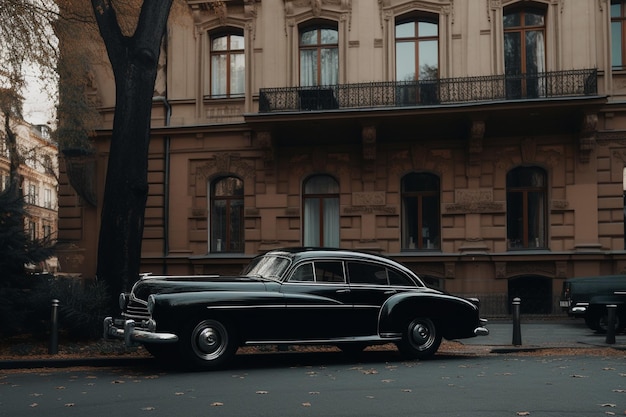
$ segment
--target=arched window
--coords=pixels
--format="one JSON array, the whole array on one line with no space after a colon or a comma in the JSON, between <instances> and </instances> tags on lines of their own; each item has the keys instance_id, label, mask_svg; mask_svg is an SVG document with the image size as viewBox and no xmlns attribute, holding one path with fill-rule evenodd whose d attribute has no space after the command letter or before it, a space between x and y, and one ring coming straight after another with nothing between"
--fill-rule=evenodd
<instances>
[{"instance_id":1,"label":"arched window","mask_svg":"<svg viewBox=\"0 0 626 417\"><path fill-rule=\"evenodd\" d=\"M211 210L210 214L211 232L210 252L244 252L244 236L243 213L244 204L243 181L235 177L222 177L215 180L211 185Z\"/></svg>"},{"instance_id":2,"label":"arched window","mask_svg":"<svg viewBox=\"0 0 626 417\"><path fill-rule=\"evenodd\" d=\"M299 45L300 67L300 86L310 86L333 85L338 83L339 73L339 56L338 45L339 37L337 27L321 26L316 27L309 27L303 28L300 32Z\"/></svg>"},{"instance_id":3,"label":"arched window","mask_svg":"<svg viewBox=\"0 0 626 417\"><path fill-rule=\"evenodd\" d=\"M507 77L507 94L508 98L538 97L544 95L545 84L538 74L546 72L545 57L545 11L538 8L512 8L505 11L503 16L505 72Z\"/></svg>"},{"instance_id":4,"label":"arched window","mask_svg":"<svg viewBox=\"0 0 626 417\"><path fill-rule=\"evenodd\" d=\"M335 179L328 175L317 175L309 178L304 182L303 203L304 210L303 223L304 237L303 241L305 246L339 247L340 242L339 229L339 185Z\"/></svg>"},{"instance_id":5,"label":"arched window","mask_svg":"<svg viewBox=\"0 0 626 417\"><path fill-rule=\"evenodd\" d=\"M420 17L416 18L397 20L395 28L396 64L396 81L430 80L434 80L438 78L439 61L439 33L437 19L436 17Z\"/></svg>"},{"instance_id":6,"label":"arched window","mask_svg":"<svg viewBox=\"0 0 626 417\"><path fill-rule=\"evenodd\" d=\"M244 38L242 32L236 33L226 33L220 32L210 37L211 49L211 97L215 98L224 97L242 96L245 92L245 69Z\"/></svg>"},{"instance_id":7,"label":"arched window","mask_svg":"<svg viewBox=\"0 0 626 417\"><path fill-rule=\"evenodd\" d=\"M401 82L397 88L397 101L399 105L433 104L438 103L438 86L436 81L439 77L439 31L437 17L430 17L420 16L418 17L404 18L396 21L395 29L396 81Z\"/></svg>"},{"instance_id":8,"label":"arched window","mask_svg":"<svg viewBox=\"0 0 626 417\"><path fill-rule=\"evenodd\" d=\"M401 186L402 192L402 250L413 250L440 249L440 180L438 176L428 173L412 173L403 177Z\"/></svg>"},{"instance_id":9,"label":"arched window","mask_svg":"<svg viewBox=\"0 0 626 417\"><path fill-rule=\"evenodd\" d=\"M547 186L546 174L543 169L536 167L519 167L510 171L507 175L507 236L509 249L525 249L546 248Z\"/></svg>"}]
</instances>

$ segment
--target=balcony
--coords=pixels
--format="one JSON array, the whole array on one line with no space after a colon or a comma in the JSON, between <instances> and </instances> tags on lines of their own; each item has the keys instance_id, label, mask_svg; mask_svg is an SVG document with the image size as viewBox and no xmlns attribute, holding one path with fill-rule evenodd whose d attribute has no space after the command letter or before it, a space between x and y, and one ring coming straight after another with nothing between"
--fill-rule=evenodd
<instances>
[{"instance_id":1,"label":"balcony","mask_svg":"<svg viewBox=\"0 0 626 417\"><path fill-rule=\"evenodd\" d=\"M268 88L260 89L259 106L259 113L322 111L344 109L403 107L424 106L438 106L486 102L592 96L597 95L597 69L582 69L580 70L558 71L531 74L484 76L405 82L378 82L307 87Z\"/></svg>"}]
</instances>

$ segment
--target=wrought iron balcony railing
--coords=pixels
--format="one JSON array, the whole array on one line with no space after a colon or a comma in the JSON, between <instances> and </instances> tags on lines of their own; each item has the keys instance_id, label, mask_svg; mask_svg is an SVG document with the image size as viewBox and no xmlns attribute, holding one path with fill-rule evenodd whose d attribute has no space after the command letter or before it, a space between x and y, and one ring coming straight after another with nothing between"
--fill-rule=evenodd
<instances>
[{"instance_id":1,"label":"wrought iron balcony railing","mask_svg":"<svg viewBox=\"0 0 626 417\"><path fill-rule=\"evenodd\" d=\"M425 106L525 99L584 96L597 95L597 69L592 69L547 72L532 74L507 75L455 78L406 82L378 82L307 87L267 88L260 90L259 105L259 113L274 112L345 109L386 107Z\"/></svg>"}]
</instances>

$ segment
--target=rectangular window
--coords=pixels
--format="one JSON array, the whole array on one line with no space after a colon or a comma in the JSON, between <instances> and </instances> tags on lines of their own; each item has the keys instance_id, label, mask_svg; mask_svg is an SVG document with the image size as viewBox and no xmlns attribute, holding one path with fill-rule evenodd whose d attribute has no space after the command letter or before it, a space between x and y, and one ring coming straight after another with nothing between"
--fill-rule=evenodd
<instances>
[{"instance_id":1,"label":"rectangular window","mask_svg":"<svg viewBox=\"0 0 626 417\"><path fill-rule=\"evenodd\" d=\"M46 223L44 223L43 226L43 238L46 239L50 237L52 233L52 227L50 224Z\"/></svg>"},{"instance_id":2,"label":"rectangular window","mask_svg":"<svg viewBox=\"0 0 626 417\"><path fill-rule=\"evenodd\" d=\"M536 167L518 167L507 173L507 236L509 249L547 249L547 209L546 205L547 197L546 174L543 169Z\"/></svg>"},{"instance_id":3,"label":"rectangular window","mask_svg":"<svg viewBox=\"0 0 626 417\"><path fill-rule=\"evenodd\" d=\"M27 195L25 197L26 203L29 204L34 205L38 205L39 196L38 195L38 187L34 184L29 184L28 189Z\"/></svg>"},{"instance_id":4,"label":"rectangular window","mask_svg":"<svg viewBox=\"0 0 626 417\"><path fill-rule=\"evenodd\" d=\"M52 190L47 188L44 191L44 207L50 209L52 208Z\"/></svg>"},{"instance_id":5,"label":"rectangular window","mask_svg":"<svg viewBox=\"0 0 626 417\"><path fill-rule=\"evenodd\" d=\"M345 281L343 267L343 263L334 261L318 261L314 263L315 276L316 282L337 283L344 283Z\"/></svg>"},{"instance_id":6,"label":"rectangular window","mask_svg":"<svg viewBox=\"0 0 626 417\"><path fill-rule=\"evenodd\" d=\"M625 45L624 38L626 37L624 24L626 20L626 11L625 13L626 3L622 0L611 0L611 51L612 67L618 69L624 69L624 61L625 55L624 51Z\"/></svg>"},{"instance_id":7,"label":"rectangular window","mask_svg":"<svg viewBox=\"0 0 626 417\"><path fill-rule=\"evenodd\" d=\"M37 231L36 224L35 222L31 220L27 220L27 232L31 241L35 241L37 237Z\"/></svg>"},{"instance_id":8,"label":"rectangular window","mask_svg":"<svg viewBox=\"0 0 626 417\"><path fill-rule=\"evenodd\" d=\"M244 216L243 183L241 180L235 177L224 177L218 179L211 184L211 202L210 221L211 227L210 252L244 252L244 227L243 220Z\"/></svg>"}]
</instances>

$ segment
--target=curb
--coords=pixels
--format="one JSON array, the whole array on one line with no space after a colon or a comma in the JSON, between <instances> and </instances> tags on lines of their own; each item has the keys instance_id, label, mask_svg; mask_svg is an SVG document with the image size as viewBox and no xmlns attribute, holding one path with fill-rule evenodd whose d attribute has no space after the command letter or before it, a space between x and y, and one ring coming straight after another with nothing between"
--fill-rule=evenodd
<instances>
[{"instance_id":1,"label":"curb","mask_svg":"<svg viewBox=\"0 0 626 417\"><path fill-rule=\"evenodd\" d=\"M84 358L56 359L52 358L48 359L30 359L8 360L0 360L0 370L19 369L54 368L64 368L85 366L92 367L140 366L148 364L155 360L150 357L139 358L135 357L129 357L127 358Z\"/></svg>"}]
</instances>

